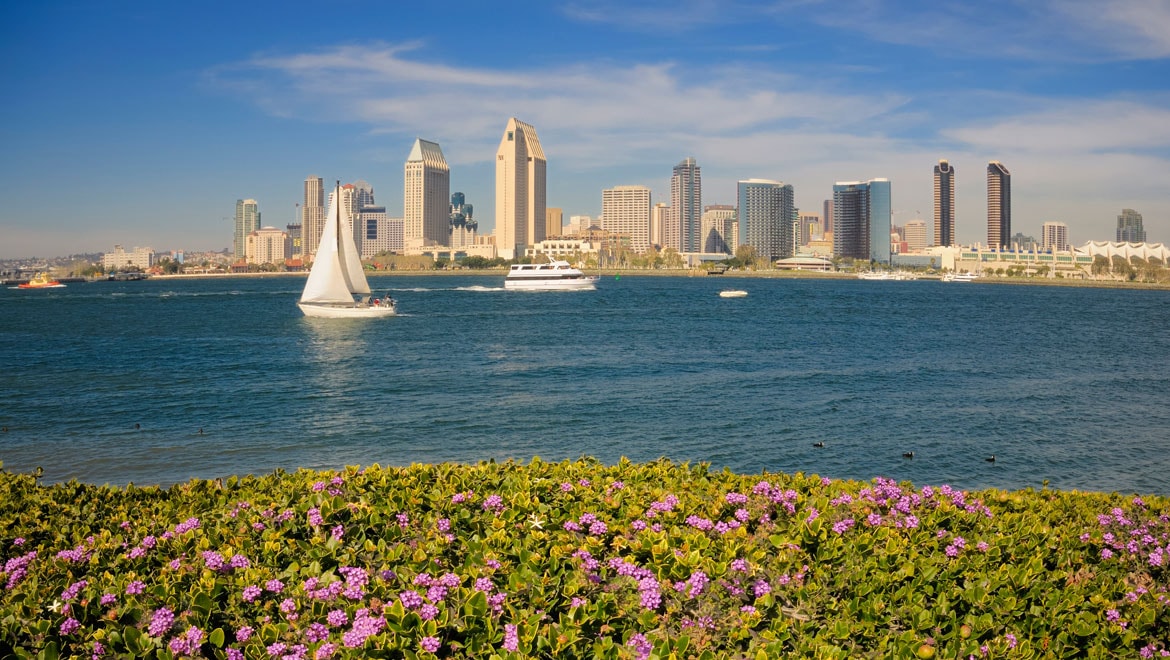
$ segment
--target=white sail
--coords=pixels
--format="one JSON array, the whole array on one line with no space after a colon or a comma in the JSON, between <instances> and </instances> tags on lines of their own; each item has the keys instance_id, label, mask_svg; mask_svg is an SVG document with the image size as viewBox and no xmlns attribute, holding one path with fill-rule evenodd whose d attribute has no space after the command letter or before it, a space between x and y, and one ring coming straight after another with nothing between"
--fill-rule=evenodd
<instances>
[{"instance_id":1,"label":"white sail","mask_svg":"<svg viewBox=\"0 0 1170 660\"><path fill-rule=\"evenodd\" d=\"M360 263L349 232L343 229L340 219L340 190L333 197L313 265L300 300L307 303L352 303L353 299L350 282L352 268L347 265L344 243L348 241L353 258L357 263L363 293L369 293L368 285L360 269Z\"/></svg>"},{"instance_id":2,"label":"white sail","mask_svg":"<svg viewBox=\"0 0 1170 660\"><path fill-rule=\"evenodd\" d=\"M364 269L352 235L350 222L339 222L340 231L339 238L341 245L340 256L346 272L349 289L351 293L363 294L367 295L371 293L367 280L364 274Z\"/></svg>"}]
</instances>

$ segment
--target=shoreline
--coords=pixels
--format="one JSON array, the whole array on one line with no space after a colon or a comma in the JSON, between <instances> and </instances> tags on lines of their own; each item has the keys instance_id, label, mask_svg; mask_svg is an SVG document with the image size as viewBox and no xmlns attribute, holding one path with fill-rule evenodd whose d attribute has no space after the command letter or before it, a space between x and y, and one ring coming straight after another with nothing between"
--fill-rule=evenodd
<instances>
[{"instance_id":1,"label":"shoreline","mask_svg":"<svg viewBox=\"0 0 1170 660\"><path fill-rule=\"evenodd\" d=\"M758 271L732 271L719 275L708 275L706 271L698 269L607 269L587 269L588 274L603 277L694 277L718 279L802 279L847 280L857 279L856 274L809 271L768 270ZM973 284L997 284L1021 286L1028 285L1145 290L1170 290L1170 285L1158 283L1087 279L981 277ZM469 276L488 277L506 277L507 268L490 269L368 271L367 277ZM308 271L288 272L236 273L190 273L149 276L151 280L290 277L307 277ZM918 279L938 281L942 276L923 276Z\"/></svg>"}]
</instances>

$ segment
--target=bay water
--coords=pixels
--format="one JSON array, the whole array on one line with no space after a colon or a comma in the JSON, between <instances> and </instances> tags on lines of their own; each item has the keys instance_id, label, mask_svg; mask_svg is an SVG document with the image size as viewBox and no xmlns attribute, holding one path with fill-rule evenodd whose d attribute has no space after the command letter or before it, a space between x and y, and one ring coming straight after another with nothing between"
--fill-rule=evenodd
<instances>
[{"instance_id":1,"label":"bay water","mask_svg":"<svg viewBox=\"0 0 1170 660\"><path fill-rule=\"evenodd\" d=\"M371 286L398 299L400 317L364 321L306 319L295 305L304 279L290 276L99 282L38 291L0 289L0 460L7 471L44 470L44 481L168 485L197 478L352 465L593 458L607 464L665 458L744 473L800 472L863 480L881 477L974 489L1031 487L1170 494L1170 291L919 281L866 281L810 278L655 277L606 276L594 292L505 292L502 275L373 276ZM745 289L745 298L719 298L723 288Z\"/></svg>"}]
</instances>

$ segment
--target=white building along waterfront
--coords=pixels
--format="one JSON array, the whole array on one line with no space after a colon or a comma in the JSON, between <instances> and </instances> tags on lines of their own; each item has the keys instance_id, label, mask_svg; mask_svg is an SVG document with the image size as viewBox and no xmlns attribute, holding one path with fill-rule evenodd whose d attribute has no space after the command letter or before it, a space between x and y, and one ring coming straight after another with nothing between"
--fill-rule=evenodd
<instances>
[{"instance_id":1,"label":"white building along waterfront","mask_svg":"<svg viewBox=\"0 0 1170 660\"><path fill-rule=\"evenodd\" d=\"M146 270L155 264L155 254L152 248L146 247L136 247L131 251L125 251L122 245L115 245L114 251L103 254L102 263L103 269L108 272L114 270L123 270L130 267Z\"/></svg>"},{"instance_id":2,"label":"white building along waterfront","mask_svg":"<svg viewBox=\"0 0 1170 660\"><path fill-rule=\"evenodd\" d=\"M605 231L627 237L631 251L640 254L647 252L650 242L651 191L648 187L637 185L632 186L618 186L602 191L602 219L601 228Z\"/></svg>"}]
</instances>

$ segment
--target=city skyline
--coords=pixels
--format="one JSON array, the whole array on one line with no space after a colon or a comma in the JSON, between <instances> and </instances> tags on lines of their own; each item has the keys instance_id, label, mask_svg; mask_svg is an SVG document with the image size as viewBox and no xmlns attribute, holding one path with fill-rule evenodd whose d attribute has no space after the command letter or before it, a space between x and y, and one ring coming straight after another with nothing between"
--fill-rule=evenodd
<instances>
[{"instance_id":1,"label":"city skyline","mask_svg":"<svg viewBox=\"0 0 1170 660\"><path fill-rule=\"evenodd\" d=\"M0 258L106 251L114 244L149 245L157 249L219 250L232 245L234 200L256 199L266 225L282 227L300 218L306 172L328 181L370 179L391 216L403 208L402 156L419 135L442 145L451 171L450 187L480 205L479 234L495 234L493 161L501 123L513 115L538 128L548 160L547 205L564 209L565 217L600 214L600 191L624 185L646 185L656 200L669 200L670 165L691 156L702 166L704 204L735 203L737 181L760 177L793 185L797 209L819 210L837 181L888 178L895 188L893 224L933 217L931 165L943 158L956 168L955 240L966 245L986 238L985 164L1001 160L1017 177L1012 196L1012 230L1037 235L1045 221L1067 224L1072 243L1112 238L1119 208L1141 212L1150 241L1170 241L1170 82L1170 6L1149 1L985 2L974 18L959 4L846 0L841 3L746 2L618 3L607 0L525 4L522 21L479 3L389 7L360 1L346 9L364 20L326 20L309 4L172 6L135 2L106 7L48 2L5 7L0 49L9 62L35 62L3 71L9 101L0 110L6 156L1 163ZM444 38L452 17L468 27L457 40Z\"/></svg>"}]
</instances>

